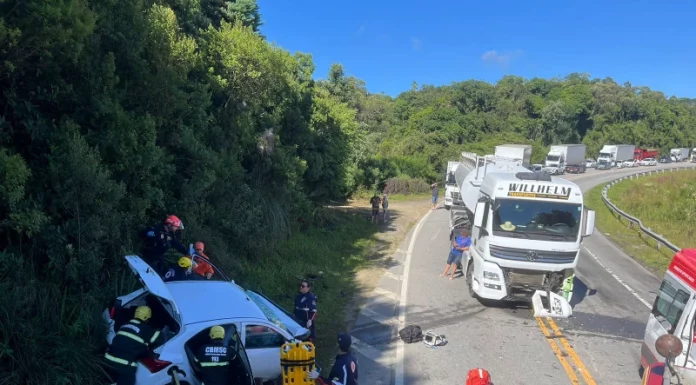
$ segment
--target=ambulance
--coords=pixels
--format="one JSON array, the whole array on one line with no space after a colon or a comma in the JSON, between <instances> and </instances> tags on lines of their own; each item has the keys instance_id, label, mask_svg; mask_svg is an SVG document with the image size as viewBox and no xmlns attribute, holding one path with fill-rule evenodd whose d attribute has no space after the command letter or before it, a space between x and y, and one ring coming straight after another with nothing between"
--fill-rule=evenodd
<instances>
[{"instance_id":1,"label":"ambulance","mask_svg":"<svg viewBox=\"0 0 696 385\"><path fill-rule=\"evenodd\" d=\"M645 329L644 340L641 349L641 358L642 384L647 385L679 384L688 385L696 385L696 319L696 249L681 249L673 258L661 284ZM677 375L671 375L671 370L665 368L665 358L657 350L656 343L658 338L666 334L671 334L679 338L683 347L680 353L673 357L672 365ZM669 382L663 382L663 375L669 378Z\"/></svg>"}]
</instances>

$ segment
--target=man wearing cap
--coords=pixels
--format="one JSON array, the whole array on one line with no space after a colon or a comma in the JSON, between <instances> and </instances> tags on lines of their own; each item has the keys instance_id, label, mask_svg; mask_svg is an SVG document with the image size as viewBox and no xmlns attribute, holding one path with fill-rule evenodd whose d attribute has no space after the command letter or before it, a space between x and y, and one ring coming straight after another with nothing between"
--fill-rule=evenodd
<instances>
[{"instance_id":1,"label":"man wearing cap","mask_svg":"<svg viewBox=\"0 0 696 385\"><path fill-rule=\"evenodd\" d=\"M348 334L339 334L338 339L339 353L329 375L328 379L321 377L317 371L313 371L308 374L308 378L315 380L322 385L358 385L358 368L357 359L351 353L352 337Z\"/></svg>"}]
</instances>

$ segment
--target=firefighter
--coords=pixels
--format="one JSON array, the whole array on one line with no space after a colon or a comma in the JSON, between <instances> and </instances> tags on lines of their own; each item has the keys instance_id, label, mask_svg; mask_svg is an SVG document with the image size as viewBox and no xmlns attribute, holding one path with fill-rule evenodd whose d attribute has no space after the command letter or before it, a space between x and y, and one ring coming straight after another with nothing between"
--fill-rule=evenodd
<instances>
[{"instance_id":1,"label":"firefighter","mask_svg":"<svg viewBox=\"0 0 696 385\"><path fill-rule=\"evenodd\" d=\"M184 255L188 255L188 249L178 240L178 235L184 228L182 221L176 216L170 215L161 223L147 229L144 233L145 244L143 250L143 256L146 262L152 266L159 274L163 274L165 267L164 254L172 247Z\"/></svg>"},{"instance_id":2,"label":"firefighter","mask_svg":"<svg viewBox=\"0 0 696 385\"><path fill-rule=\"evenodd\" d=\"M195 360L201 367L200 378L202 385L228 385L232 379L229 362L236 358L236 352L233 347L228 347L224 345L225 331L223 327L219 326L212 326L209 333L211 342L202 346L196 351Z\"/></svg>"},{"instance_id":3,"label":"firefighter","mask_svg":"<svg viewBox=\"0 0 696 385\"><path fill-rule=\"evenodd\" d=\"M198 258L197 262L197 266L193 269L196 273L209 279L213 276L214 272L213 268L210 264ZM207 260L210 258L204 253L204 242L199 241L194 244L194 250L196 255L198 255Z\"/></svg>"},{"instance_id":4,"label":"firefighter","mask_svg":"<svg viewBox=\"0 0 696 385\"><path fill-rule=\"evenodd\" d=\"M116 385L134 385L138 362L141 359L150 355L152 345L161 344L163 341L163 337L159 331L147 324L147 322L152 316L151 308L147 306L140 306L136 308L134 318L120 327L106 353L105 357L117 378Z\"/></svg>"},{"instance_id":5,"label":"firefighter","mask_svg":"<svg viewBox=\"0 0 696 385\"><path fill-rule=\"evenodd\" d=\"M358 385L358 366L357 359L351 353L352 337L348 334L339 334L338 339L339 353L329 375L328 379L320 376L316 370L308 373L308 377L313 380L322 385Z\"/></svg>"},{"instance_id":6,"label":"firefighter","mask_svg":"<svg viewBox=\"0 0 696 385\"><path fill-rule=\"evenodd\" d=\"M179 259L177 264L169 268L163 276L163 281L166 282L174 281L193 280L204 279L192 273L197 265L188 256L184 256Z\"/></svg>"},{"instance_id":7,"label":"firefighter","mask_svg":"<svg viewBox=\"0 0 696 385\"><path fill-rule=\"evenodd\" d=\"M311 331L310 339L313 344L315 341L315 322L317 311L317 300L315 295L311 292L312 284L307 280L303 280L300 284L300 292L295 299L295 309L294 314L300 325L304 326Z\"/></svg>"}]
</instances>

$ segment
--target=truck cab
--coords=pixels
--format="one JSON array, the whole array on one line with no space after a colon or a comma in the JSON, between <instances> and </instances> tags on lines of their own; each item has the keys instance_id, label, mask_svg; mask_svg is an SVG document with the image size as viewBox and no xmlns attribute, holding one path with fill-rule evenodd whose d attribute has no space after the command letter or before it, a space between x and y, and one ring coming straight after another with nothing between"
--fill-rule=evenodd
<instances>
[{"instance_id":1,"label":"truck cab","mask_svg":"<svg viewBox=\"0 0 696 385\"><path fill-rule=\"evenodd\" d=\"M572 182L543 173L530 172L519 163L501 159L485 159L484 163L473 169L460 184L461 193L470 218L472 244L469 255L462 262L470 296L493 300L529 300L536 290L546 290L559 293L564 280L573 274L577 263L582 239L592 234L594 227L594 211L585 209L581 189Z\"/></svg>"},{"instance_id":2,"label":"truck cab","mask_svg":"<svg viewBox=\"0 0 696 385\"><path fill-rule=\"evenodd\" d=\"M551 151L547 154L544 165L544 170L548 173L554 175L560 175L565 173L565 168L566 164L564 154L558 151Z\"/></svg>"},{"instance_id":3,"label":"truck cab","mask_svg":"<svg viewBox=\"0 0 696 385\"><path fill-rule=\"evenodd\" d=\"M648 381L653 374L653 368L661 366L664 360L657 351L655 345L658 338L665 334L672 334L680 339L684 348L680 355L674 358L674 367L681 378L682 384L696 384L696 249L683 249L675 254L666 272L656 297L646 326L643 344L641 350L641 369L644 381Z\"/></svg>"}]
</instances>

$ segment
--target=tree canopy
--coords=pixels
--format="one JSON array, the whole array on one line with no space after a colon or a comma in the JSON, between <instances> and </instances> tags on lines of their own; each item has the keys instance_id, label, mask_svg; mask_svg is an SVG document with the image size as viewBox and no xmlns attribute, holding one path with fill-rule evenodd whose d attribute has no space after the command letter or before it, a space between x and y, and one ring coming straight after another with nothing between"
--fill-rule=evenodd
<instances>
[{"instance_id":1,"label":"tree canopy","mask_svg":"<svg viewBox=\"0 0 696 385\"><path fill-rule=\"evenodd\" d=\"M317 206L343 200L361 190L377 191L391 180L411 181L409 190L440 178L445 163L463 150L489 153L496 144L531 143L537 160L549 144L583 142L591 155L607 142L659 148L692 147L696 142L696 104L693 100L670 98L650 89L574 73L563 79L525 79L510 75L493 84L471 80L440 87L416 85L396 98L369 93L363 80L347 75L340 63L331 66L327 79L315 81L312 55L289 52L266 41L259 29L263 22L255 0L0 0L0 291L0 383L97 383L99 353L105 348L100 313L114 294L125 289L123 255L139 250L138 231L173 212L185 220L188 237L205 239L226 269L235 269L234 260L261 258L276 246L268 239L283 239L312 225Z\"/></svg>"}]
</instances>

